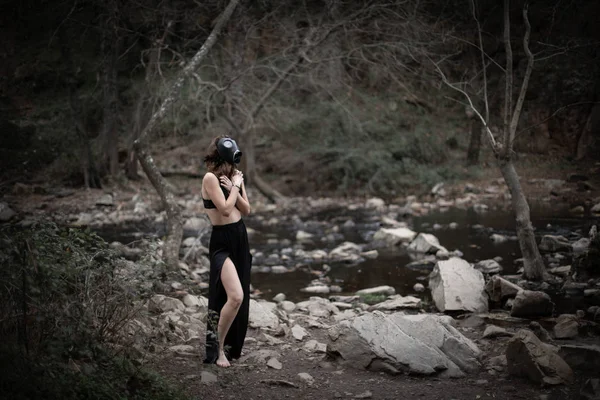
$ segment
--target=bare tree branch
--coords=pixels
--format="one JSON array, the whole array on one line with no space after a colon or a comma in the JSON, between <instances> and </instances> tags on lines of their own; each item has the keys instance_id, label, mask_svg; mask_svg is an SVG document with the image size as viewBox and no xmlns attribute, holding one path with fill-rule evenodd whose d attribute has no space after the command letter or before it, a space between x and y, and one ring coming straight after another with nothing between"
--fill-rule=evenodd
<instances>
[{"instance_id":1,"label":"bare tree branch","mask_svg":"<svg viewBox=\"0 0 600 400\"><path fill-rule=\"evenodd\" d=\"M441 69L438 64L432 61L433 64L442 78L443 83L452 89L460 93L468 100L469 106L481 121L484 127L491 144L493 151L497 153L498 145L490 128L486 120L477 109L473 103L471 98L467 92L459 87L449 82L446 76Z\"/></svg>"},{"instance_id":2,"label":"bare tree branch","mask_svg":"<svg viewBox=\"0 0 600 400\"><path fill-rule=\"evenodd\" d=\"M483 84L485 111L485 120L489 122L489 105L487 89L487 67L485 61L485 53L483 45L482 32L481 26L478 18L476 9L475 0L471 0L472 11L474 20L476 21L478 34L479 43L483 76Z\"/></svg>"},{"instance_id":3,"label":"bare tree branch","mask_svg":"<svg viewBox=\"0 0 600 400\"><path fill-rule=\"evenodd\" d=\"M503 155L507 157L510 153L509 145L510 141L510 117L512 113L512 102L513 80L513 66L512 68L513 59L512 48L510 38L510 0L504 0L504 37L506 57L505 82L505 94L504 117L503 119L504 123L503 129L504 135L504 146Z\"/></svg>"},{"instance_id":4,"label":"bare tree branch","mask_svg":"<svg viewBox=\"0 0 600 400\"><path fill-rule=\"evenodd\" d=\"M510 125L510 134L509 141L504 144L508 149L512 149L512 147L518 124L522 109L528 87L530 77L532 73L534 62L534 57L529 47L529 41L531 30L531 26L528 17L528 4L527 2L523 9L523 17L526 27L526 31L524 35L523 42L524 49L527 56L528 61L520 92L514 111Z\"/></svg>"}]
</instances>

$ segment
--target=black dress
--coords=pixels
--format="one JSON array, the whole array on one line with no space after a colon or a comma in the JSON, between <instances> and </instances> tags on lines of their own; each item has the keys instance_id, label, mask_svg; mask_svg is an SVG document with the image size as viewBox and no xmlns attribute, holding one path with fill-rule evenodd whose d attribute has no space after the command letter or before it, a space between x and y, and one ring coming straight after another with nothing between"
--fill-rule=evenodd
<instances>
[{"instance_id":1,"label":"black dress","mask_svg":"<svg viewBox=\"0 0 600 400\"><path fill-rule=\"evenodd\" d=\"M210 270L206 342L206 355L203 363L215 363L219 355L217 332L218 322L221 310L227 300L227 295L221 281L221 270L226 259L230 258L235 266L243 291L244 296L243 301L225 339L224 351L229 360L240 358L248 326L250 292L249 294L252 257L249 250L248 237L246 227L242 219L234 223L213 226L209 246ZM204 204L211 202L207 200Z\"/></svg>"}]
</instances>

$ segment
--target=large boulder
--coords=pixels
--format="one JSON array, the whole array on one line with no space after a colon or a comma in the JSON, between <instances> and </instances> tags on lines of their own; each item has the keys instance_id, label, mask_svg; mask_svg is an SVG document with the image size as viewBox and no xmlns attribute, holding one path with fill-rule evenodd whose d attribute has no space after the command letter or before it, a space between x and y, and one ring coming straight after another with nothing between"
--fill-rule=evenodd
<instances>
[{"instance_id":1,"label":"large boulder","mask_svg":"<svg viewBox=\"0 0 600 400\"><path fill-rule=\"evenodd\" d=\"M532 317L537 317L550 316L553 311L554 305L550 297L547 293L539 291L521 290L517 294L513 302L510 314L511 316L523 318Z\"/></svg>"},{"instance_id":2,"label":"large boulder","mask_svg":"<svg viewBox=\"0 0 600 400\"><path fill-rule=\"evenodd\" d=\"M253 328L259 328L275 330L279 327L279 318L274 312L277 306L277 303L264 301L259 302L253 299L250 300L249 319L249 326Z\"/></svg>"},{"instance_id":3,"label":"large boulder","mask_svg":"<svg viewBox=\"0 0 600 400\"><path fill-rule=\"evenodd\" d=\"M488 300L484 290L485 283L483 275L480 271L476 270L465 260L458 258L453 258L443 261L438 261L431 274L429 280L429 285L435 305L441 312L450 311L456 311L460 310L474 312L486 312L488 309Z\"/></svg>"},{"instance_id":4,"label":"large boulder","mask_svg":"<svg viewBox=\"0 0 600 400\"><path fill-rule=\"evenodd\" d=\"M527 377L537 383L544 385L553 385L567 383L572 383L574 378L573 371L569 366L559 355L556 348L554 346L541 342L535 334L529 330L521 329L509 341L506 352L508 370L509 374L521 377Z\"/></svg>"},{"instance_id":5,"label":"large boulder","mask_svg":"<svg viewBox=\"0 0 600 400\"><path fill-rule=\"evenodd\" d=\"M327 347L328 354L353 368L374 368L374 364L386 366L385 370L389 372L404 372L422 375L439 375L443 377L462 377L467 372L475 372L481 367L478 358L481 352L473 342L464 336L452 326L450 317L426 314L406 315L400 312L387 315L379 311L374 311L341 322L329 330L330 341Z\"/></svg>"},{"instance_id":6,"label":"large boulder","mask_svg":"<svg viewBox=\"0 0 600 400\"><path fill-rule=\"evenodd\" d=\"M441 246L438 238L431 234L423 233L419 233L411 242L408 247L408 250L418 253L435 254L439 251L448 252L448 250Z\"/></svg>"},{"instance_id":7,"label":"large boulder","mask_svg":"<svg viewBox=\"0 0 600 400\"><path fill-rule=\"evenodd\" d=\"M417 233L408 228L404 227L400 227L398 228L381 228L374 234L373 239L379 241L383 242L390 246L395 246L403 242L409 242L413 240L417 234Z\"/></svg>"}]
</instances>

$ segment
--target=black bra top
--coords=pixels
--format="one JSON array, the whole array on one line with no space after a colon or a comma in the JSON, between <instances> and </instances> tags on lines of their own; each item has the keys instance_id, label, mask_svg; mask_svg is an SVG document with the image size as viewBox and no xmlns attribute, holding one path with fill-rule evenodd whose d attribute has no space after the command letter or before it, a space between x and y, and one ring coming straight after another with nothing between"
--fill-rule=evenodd
<instances>
[{"instance_id":1,"label":"black bra top","mask_svg":"<svg viewBox=\"0 0 600 400\"><path fill-rule=\"evenodd\" d=\"M202 198L204 206L204 208L209 209L215 209L216 207L214 203L211 199L206 199ZM229 197L229 191L225 188L222 186L220 186L226 199ZM240 193L243 193L242 189L240 187Z\"/></svg>"}]
</instances>

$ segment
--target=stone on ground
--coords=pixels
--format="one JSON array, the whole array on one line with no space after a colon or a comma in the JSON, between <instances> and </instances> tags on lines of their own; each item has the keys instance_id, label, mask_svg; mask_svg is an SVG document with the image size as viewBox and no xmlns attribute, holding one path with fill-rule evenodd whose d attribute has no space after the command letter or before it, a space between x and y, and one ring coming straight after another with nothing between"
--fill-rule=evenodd
<instances>
[{"instance_id":1,"label":"stone on ground","mask_svg":"<svg viewBox=\"0 0 600 400\"><path fill-rule=\"evenodd\" d=\"M539 384L548 385L569 384L573 382L574 378L573 371L565 361L558 354L556 349L549 345L540 341L534 333L528 330L522 329L509 341L506 352L508 370L509 374L521 377L526 377Z\"/></svg>"},{"instance_id":2,"label":"stone on ground","mask_svg":"<svg viewBox=\"0 0 600 400\"><path fill-rule=\"evenodd\" d=\"M429 278L429 284L436 307L442 312L449 311L456 311L460 310L474 312L486 312L488 309L488 300L484 290L485 283L482 273L474 268L465 260L458 258L451 258L451 259L437 262Z\"/></svg>"},{"instance_id":3,"label":"stone on ground","mask_svg":"<svg viewBox=\"0 0 600 400\"><path fill-rule=\"evenodd\" d=\"M550 297L547 293L539 291L522 290L517 293L511 309L510 315L514 317L522 317L520 318L534 317L551 316L553 309L553 304Z\"/></svg>"},{"instance_id":4,"label":"stone on ground","mask_svg":"<svg viewBox=\"0 0 600 400\"><path fill-rule=\"evenodd\" d=\"M254 328L277 329L279 325L279 317L273 312L277 305L274 303L263 301L259 302L253 299L250 299L249 322L249 327Z\"/></svg>"},{"instance_id":5,"label":"stone on ground","mask_svg":"<svg viewBox=\"0 0 600 400\"><path fill-rule=\"evenodd\" d=\"M504 299L516 296L517 294L522 288L515 284L497 275L495 275L490 278L485 287L488 294L491 300L495 302L499 302Z\"/></svg>"}]
</instances>

